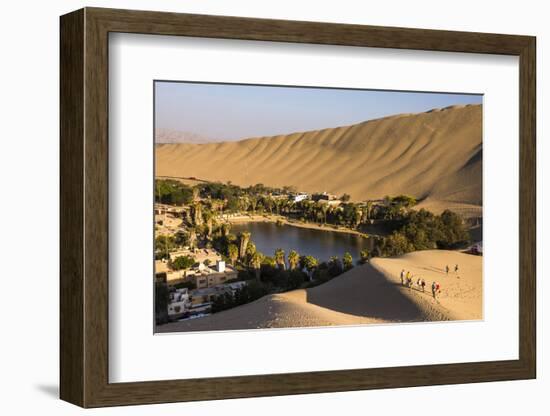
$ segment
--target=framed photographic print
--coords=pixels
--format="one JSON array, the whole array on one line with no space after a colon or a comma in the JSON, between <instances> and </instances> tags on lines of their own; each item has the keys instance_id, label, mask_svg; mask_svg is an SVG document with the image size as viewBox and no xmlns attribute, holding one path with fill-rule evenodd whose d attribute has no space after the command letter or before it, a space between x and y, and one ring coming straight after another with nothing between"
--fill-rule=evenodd
<instances>
[{"instance_id":1,"label":"framed photographic print","mask_svg":"<svg viewBox=\"0 0 550 416\"><path fill-rule=\"evenodd\" d=\"M523 379L536 377L535 288L535 37L90 8L61 16L61 398L84 407L91 407Z\"/></svg>"}]
</instances>

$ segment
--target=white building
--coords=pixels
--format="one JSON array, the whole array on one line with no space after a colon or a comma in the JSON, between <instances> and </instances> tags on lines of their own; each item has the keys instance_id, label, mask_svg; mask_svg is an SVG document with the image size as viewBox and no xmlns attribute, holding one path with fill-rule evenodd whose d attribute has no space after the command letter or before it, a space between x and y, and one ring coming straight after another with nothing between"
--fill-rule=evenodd
<instances>
[{"instance_id":1,"label":"white building","mask_svg":"<svg viewBox=\"0 0 550 416\"><path fill-rule=\"evenodd\" d=\"M291 197L293 201L293 202L299 202L308 199L309 195L306 193L299 193L295 195L294 195Z\"/></svg>"},{"instance_id":2,"label":"white building","mask_svg":"<svg viewBox=\"0 0 550 416\"><path fill-rule=\"evenodd\" d=\"M183 288L181 289L177 289L170 293L170 298L168 306L168 316L169 320L176 320L186 315L191 307L191 303L189 293L187 288Z\"/></svg>"}]
</instances>

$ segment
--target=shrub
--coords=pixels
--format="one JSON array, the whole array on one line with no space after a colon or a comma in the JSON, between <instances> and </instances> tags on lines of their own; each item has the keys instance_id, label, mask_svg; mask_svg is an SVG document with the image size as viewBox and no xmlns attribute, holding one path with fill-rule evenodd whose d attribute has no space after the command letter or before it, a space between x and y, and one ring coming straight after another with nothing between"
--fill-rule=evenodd
<instances>
[{"instance_id":1,"label":"shrub","mask_svg":"<svg viewBox=\"0 0 550 416\"><path fill-rule=\"evenodd\" d=\"M343 261L342 259L344 270L350 270L352 267L353 269L353 259L350 253L348 252L346 252L343 257Z\"/></svg>"},{"instance_id":2,"label":"shrub","mask_svg":"<svg viewBox=\"0 0 550 416\"><path fill-rule=\"evenodd\" d=\"M454 212L447 210L438 216L424 209L417 211L412 210L405 215L402 220L402 226L398 228L388 237L375 242L375 254L386 256L391 256L398 255L417 250L434 249L438 248L447 249L452 249L466 246L469 242L469 236L464 226L462 218Z\"/></svg>"},{"instance_id":3,"label":"shrub","mask_svg":"<svg viewBox=\"0 0 550 416\"><path fill-rule=\"evenodd\" d=\"M335 277L343 273L344 269L342 263L338 257L334 256L332 256L328 264L328 271L331 276L331 277Z\"/></svg>"},{"instance_id":4,"label":"shrub","mask_svg":"<svg viewBox=\"0 0 550 416\"><path fill-rule=\"evenodd\" d=\"M170 262L171 269L178 270L187 269L191 267L195 264L195 260L193 257L189 256L179 256Z\"/></svg>"},{"instance_id":5,"label":"shrub","mask_svg":"<svg viewBox=\"0 0 550 416\"><path fill-rule=\"evenodd\" d=\"M409 252L414 251L414 246L410 243L405 235L399 232L393 232L390 236L386 238L383 248L384 254L388 256L394 256L404 254Z\"/></svg>"},{"instance_id":6,"label":"shrub","mask_svg":"<svg viewBox=\"0 0 550 416\"><path fill-rule=\"evenodd\" d=\"M178 181L172 180L155 180L155 202L174 205L188 204L192 202L193 194L192 188Z\"/></svg>"},{"instance_id":7,"label":"shrub","mask_svg":"<svg viewBox=\"0 0 550 416\"><path fill-rule=\"evenodd\" d=\"M293 270L289 272L289 289L295 289L301 287L303 283L307 280L307 276L303 271L296 269Z\"/></svg>"},{"instance_id":8,"label":"shrub","mask_svg":"<svg viewBox=\"0 0 550 416\"><path fill-rule=\"evenodd\" d=\"M366 249L362 249L360 253L361 258L360 259L360 263L364 264L368 262L369 260L369 251Z\"/></svg>"}]
</instances>

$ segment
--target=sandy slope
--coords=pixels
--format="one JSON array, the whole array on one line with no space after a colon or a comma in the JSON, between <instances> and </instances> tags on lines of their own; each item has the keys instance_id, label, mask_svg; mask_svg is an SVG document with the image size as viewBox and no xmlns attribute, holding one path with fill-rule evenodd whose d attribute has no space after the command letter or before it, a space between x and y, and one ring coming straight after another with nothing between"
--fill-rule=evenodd
<instances>
[{"instance_id":1,"label":"sandy slope","mask_svg":"<svg viewBox=\"0 0 550 416\"><path fill-rule=\"evenodd\" d=\"M427 199L425 203L437 211L450 203L470 209L481 206L481 172L482 110L480 105L454 107L417 114L398 115L349 126L271 137L255 138L238 141L202 144L165 144L156 146L156 175L161 176L190 177L247 185L259 183L274 186L294 185L300 190L310 192L325 191L337 194L348 193L354 200L373 199L404 193Z\"/></svg>"},{"instance_id":2,"label":"sandy slope","mask_svg":"<svg viewBox=\"0 0 550 416\"><path fill-rule=\"evenodd\" d=\"M156 329L160 332L217 330L345 325L399 322L482 319L482 258L456 252L432 250L407 254L398 258L384 259L374 259L371 263L354 269L320 286L305 290L297 290L281 294L266 296L252 303L202 318L163 325ZM399 272L403 269L411 271L415 277L422 276L430 286L433 279L441 283L442 292L436 301L432 298L428 288L426 293L400 286ZM450 272L447 276L444 270L446 264L453 268L455 264L459 264L459 273Z\"/></svg>"}]
</instances>

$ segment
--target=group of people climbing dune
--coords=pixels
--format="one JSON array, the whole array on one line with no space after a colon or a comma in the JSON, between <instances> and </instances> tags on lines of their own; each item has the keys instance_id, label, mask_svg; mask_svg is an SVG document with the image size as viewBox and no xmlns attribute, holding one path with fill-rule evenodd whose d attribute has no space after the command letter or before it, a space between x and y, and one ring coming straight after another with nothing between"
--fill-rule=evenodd
<instances>
[{"instance_id":1,"label":"group of people climbing dune","mask_svg":"<svg viewBox=\"0 0 550 416\"><path fill-rule=\"evenodd\" d=\"M401 284L402 285L411 289L416 285L416 289L425 293L426 281L418 275L416 278L416 283L413 283L413 274L409 271L405 271L405 269L402 269L400 274ZM437 295L441 293L441 286L439 282L433 280L431 287L432 295L435 300ZM445 265L445 273L448 277L450 270L449 265ZM458 264L455 264L454 271L456 273L458 273L459 268Z\"/></svg>"}]
</instances>

